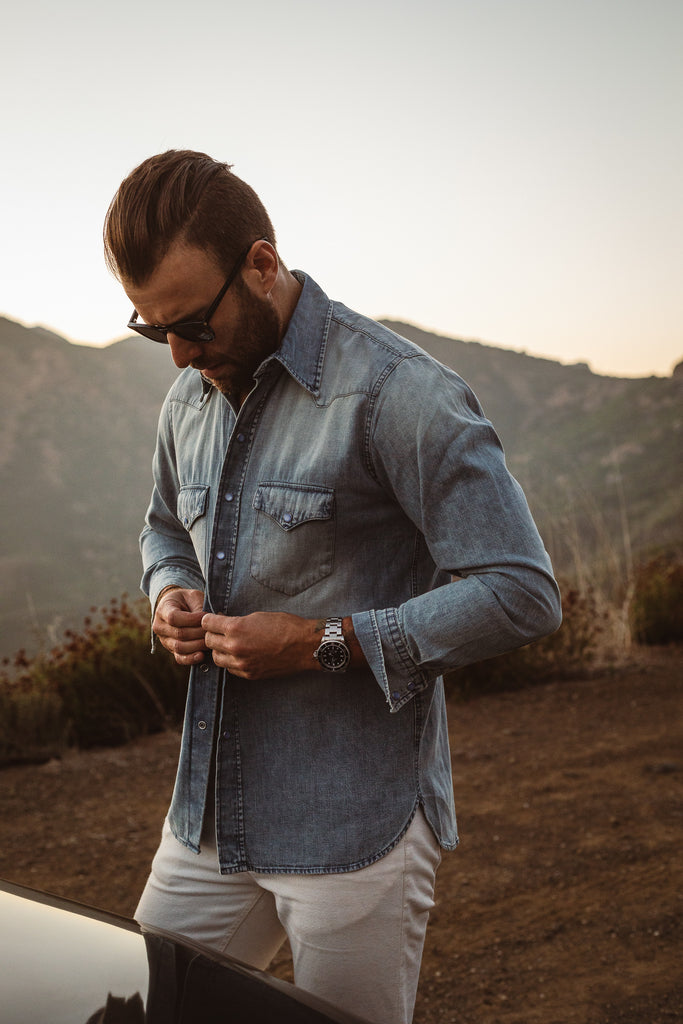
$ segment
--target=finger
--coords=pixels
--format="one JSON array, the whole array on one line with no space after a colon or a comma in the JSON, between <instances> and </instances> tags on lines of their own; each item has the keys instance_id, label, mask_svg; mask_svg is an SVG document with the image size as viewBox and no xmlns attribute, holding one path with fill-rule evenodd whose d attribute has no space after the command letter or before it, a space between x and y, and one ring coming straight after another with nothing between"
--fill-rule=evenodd
<instances>
[{"instance_id":1,"label":"finger","mask_svg":"<svg viewBox=\"0 0 683 1024\"><path fill-rule=\"evenodd\" d=\"M206 631L203 635L204 643L208 649L219 651L223 656L237 658L243 656L250 651L248 645L245 645L242 638L233 636L229 631L225 632L214 632Z\"/></svg>"},{"instance_id":2,"label":"finger","mask_svg":"<svg viewBox=\"0 0 683 1024\"><path fill-rule=\"evenodd\" d=\"M194 654L188 655L184 655L174 654L175 661L179 664L185 666L191 666L203 662L206 658L205 652L195 652Z\"/></svg>"},{"instance_id":3,"label":"finger","mask_svg":"<svg viewBox=\"0 0 683 1024\"><path fill-rule=\"evenodd\" d=\"M167 638L167 642L174 651L183 654L189 654L199 650L205 650L206 646L203 633L200 638L191 638L184 636L177 638Z\"/></svg>"},{"instance_id":4,"label":"finger","mask_svg":"<svg viewBox=\"0 0 683 1024\"><path fill-rule=\"evenodd\" d=\"M211 657L214 663L220 668L226 669L233 675L247 678L247 674L242 667L242 662L229 653L225 651L214 648L211 651Z\"/></svg>"},{"instance_id":5,"label":"finger","mask_svg":"<svg viewBox=\"0 0 683 1024\"><path fill-rule=\"evenodd\" d=\"M166 609L160 613L162 618L173 626L184 628L191 627L200 628L203 614L202 611L186 611L173 606L166 606Z\"/></svg>"},{"instance_id":6,"label":"finger","mask_svg":"<svg viewBox=\"0 0 683 1024\"><path fill-rule=\"evenodd\" d=\"M161 638L166 637L174 640L183 641L203 641L204 637L204 632L201 627L187 628L182 628L171 625L164 621L155 619L153 626L155 634Z\"/></svg>"},{"instance_id":7,"label":"finger","mask_svg":"<svg viewBox=\"0 0 683 1024\"><path fill-rule=\"evenodd\" d=\"M198 654L203 655L206 649L203 639L191 641L178 640L170 637L160 637L161 644L178 659L202 660L203 659L194 657Z\"/></svg>"},{"instance_id":8,"label":"finger","mask_svg":"<svg viewBox=\"0 0 683 1024\"><path fill-rule=\"evenodd\" d=\"M224 634L206 631L204 634L204 642L207 648L213 650L220 650L225 654L227 654L229 650L228 644L226 642L226 638Z\"/></svg>"},{"instance_id":9,"label":"finger","mask_svg":"<svg viewBox=\"0 0 683 1024\"><path fill-rule=\"evenodd\" d=\"M216 634L224 634L229 631L232 625L240 620L240 617L234 616L228 616L211 613L204 613L200 620L202 628Z\"/></svg>"}]
</instances>

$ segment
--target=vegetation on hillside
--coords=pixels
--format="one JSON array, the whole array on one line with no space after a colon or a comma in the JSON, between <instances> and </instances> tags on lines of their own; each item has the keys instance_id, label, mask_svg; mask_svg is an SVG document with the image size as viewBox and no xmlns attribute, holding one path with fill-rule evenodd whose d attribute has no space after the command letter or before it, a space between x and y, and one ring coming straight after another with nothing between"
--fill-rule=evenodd
<instances>
[{"instance_id":1,"label":"vegetation on hillside","mask_svg":"<svg viewBox=\"0 0 683 1024\"><path fill-rule=\"evenodd\" d=\"M121 745L136 736L157 731L181 722L187 687L187 670L178 666L163 647L151 654L148 601L129 602L125 595L121 600L113 599L108 607L92 609L80 632L67 630L63 642L48 652L29 658L23 649L13 659L4 658L0 682L0 764L43 759L59 755L69 746L85 747Z\"/></svg>"}]
</instances>

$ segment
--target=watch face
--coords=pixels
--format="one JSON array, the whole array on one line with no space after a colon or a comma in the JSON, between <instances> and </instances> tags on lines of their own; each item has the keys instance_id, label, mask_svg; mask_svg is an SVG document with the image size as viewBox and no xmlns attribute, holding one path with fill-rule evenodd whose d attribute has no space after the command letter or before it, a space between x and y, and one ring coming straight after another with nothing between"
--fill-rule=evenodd
<instances>
[{"instance_id":1,"label":"watch face","mask_svg":"<svg viewBox=\"0 0 683 1024\"><path fill-rule=\"evenodd\" d=\"M323 643L318 650L318 657L321 665L326 669L330 671L340 671L346 667L350 659L350 653L345 643L339 641L331 640Z\"/></svg>"}]
</instances>

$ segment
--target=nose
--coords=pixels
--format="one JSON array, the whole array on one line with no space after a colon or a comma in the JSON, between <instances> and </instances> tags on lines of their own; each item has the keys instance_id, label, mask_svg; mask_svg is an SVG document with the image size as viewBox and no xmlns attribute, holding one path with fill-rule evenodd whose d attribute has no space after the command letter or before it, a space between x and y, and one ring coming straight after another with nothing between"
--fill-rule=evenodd
<instances>
[{"instance_id":1,"label":"nose","mask_svg":"<svg viewBox=\"0 0 683 1024\"><path fill-rule=\"evenodd\" d=\"M167 338L173 361L179 369L183 369L190 365L201 353L201 345L187 340L168 331Z\"/></svg>"}]
</instances>

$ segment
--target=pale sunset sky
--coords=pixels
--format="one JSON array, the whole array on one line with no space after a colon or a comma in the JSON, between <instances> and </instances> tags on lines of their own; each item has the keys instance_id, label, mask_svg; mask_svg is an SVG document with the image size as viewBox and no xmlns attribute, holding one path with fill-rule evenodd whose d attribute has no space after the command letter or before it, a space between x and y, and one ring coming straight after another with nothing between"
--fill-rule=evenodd
<instances>
[{"instance_id":1,"label":"pale sunset sky","mask_svg":"<svg viewBox=\"0 0 683 1024\"><path fill-rule=\"evenodd\" d=\"M104 267L101 242L102 217L120 180L145 157L168 148L197 148L227 162L257 190L272 216L285 264L308 271L329 295L370 316L406 320L442 334L516 349L570 363L584 360L597 372L621 376L668 375L683 353L683 0L366 0L233 3L228 0L27 1L3 14L0 192L0 314L30 325L41 324L74 341L101 345L124 335L131 304Z\"/></svg>"}]
</instances>

